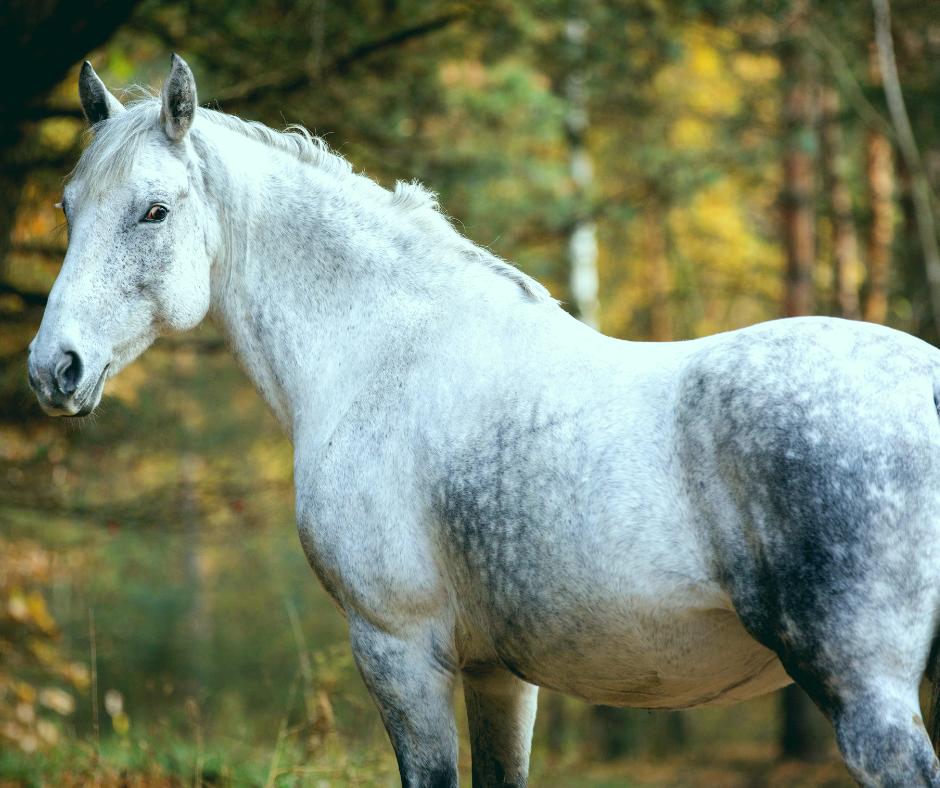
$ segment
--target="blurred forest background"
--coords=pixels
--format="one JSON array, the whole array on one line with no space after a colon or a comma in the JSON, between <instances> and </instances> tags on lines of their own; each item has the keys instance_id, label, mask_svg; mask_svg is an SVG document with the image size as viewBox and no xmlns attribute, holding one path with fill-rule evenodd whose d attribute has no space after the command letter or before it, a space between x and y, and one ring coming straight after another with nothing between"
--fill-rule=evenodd
<instances>
[{"instance_id":1,"label":"blurred forest background","mask_svg":"<svg viewBox=\"0 0 940 788\"><path fill-rule=\"evenodd\" d=\"M397 786L392 751L350 658L344 623L310 573L294 533L291 449L210 326L159 343L112 382L97 416L78 423L46 420L26 386L25 355L67 246L58 202L63 181L87 141L77 97L77 68L86 57L111 88L162 84L172 51L184 56L195 72L202 102L276 127L302 122L381 184L417 177L436 191L465 234L536 276L577 316L616 338L657 341L687 339L787 315L824 314L884 323L937 343L940 293L936 198L940 177L940 0L882 0L359 0L7 0L0 7L0 338L0 785ZM733 707L668 714L593 708L542 693L533 762L533 784L569 786L851 786L825 726L799 690ZM469 753L463 736L462 778L469 786Z\"/></svg>"}]
</instances>

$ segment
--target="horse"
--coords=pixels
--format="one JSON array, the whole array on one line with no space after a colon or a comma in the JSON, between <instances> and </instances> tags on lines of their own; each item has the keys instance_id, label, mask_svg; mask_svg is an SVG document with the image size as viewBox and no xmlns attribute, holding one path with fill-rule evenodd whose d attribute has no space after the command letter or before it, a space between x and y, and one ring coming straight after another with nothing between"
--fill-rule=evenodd
<instances>
[{"instance_id":1,"label":"horse","mask_svg":"<svg viewBox=\"0 0 940 788\"><path fill-rule=\"evenodd\" d=\"M784 319L687 342L638 344L605 337L568 315L539 283L455 231L430 192L413 182L383 189L300 127L281 132L198 106L195 81L187 64L175 54L161 94L121 105L86 62L79 78L80 101L94 135L62 193L70 245L28 357L29 383L49 416L85 416L98 406L105 383L163 334L185 331L209 316L294 446L297 533L311 568L347 621L354 660L387 729L405 788L457 788L458 741L452 700L458 680L465 689L475 788L525 787L538 686L600 704L671 710L741 701L797 681L829 720L852 778L865 788L940 788L940 766L921 715L917 688L925 675L937 689L940 601L940 351L915 338L881 326L824 318Z\"/></svg>"}]
</instances>

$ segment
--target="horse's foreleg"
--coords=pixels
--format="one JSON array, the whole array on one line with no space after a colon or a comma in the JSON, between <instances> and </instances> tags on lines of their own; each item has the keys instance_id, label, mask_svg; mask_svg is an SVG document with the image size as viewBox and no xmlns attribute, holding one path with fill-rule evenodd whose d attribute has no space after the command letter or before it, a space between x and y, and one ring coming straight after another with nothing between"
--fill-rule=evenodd
<instances>
[{"instance_id":1,"label":"horse's foreleg","mask_svg":"<svg viewBox=\"0 0 940 788\"><path fill-rule=\"evenodd\" d=\"M880 688L869 693L854 691L846 694L841 708L832 715L838 745L848 768L855 780L864 788L938 788L940 784L940 768L922 721L915 686L903 695L887 694Z\"/></svg>"},{"instance_id":2,"label":"horse's foreleg","mask_svg":"<svg viewBox=\"0 0 940 788\"><path fill-rule=\"evenodd\" d=\"M458 742L452 703L455 674L441 653L436 629L432 626L411 628L404 634L388 634L355 616L349 615L351 645L358 668L379 710L397 757L403 788L458 788L457 764Z\"/></svg>"},{"instance_id":3,"label":"horse's foreleg","mask_svg":"<svg viewBox=\"0 0 940 788\"><path fill-rule=\"evenodd\" d=\"M527 780L532 731L536 714L537 688L500 668L482 670L469 670L464 672L464 686L471 741L472 761L472 788L525 788Z\"/></svg>"}]
</instances>

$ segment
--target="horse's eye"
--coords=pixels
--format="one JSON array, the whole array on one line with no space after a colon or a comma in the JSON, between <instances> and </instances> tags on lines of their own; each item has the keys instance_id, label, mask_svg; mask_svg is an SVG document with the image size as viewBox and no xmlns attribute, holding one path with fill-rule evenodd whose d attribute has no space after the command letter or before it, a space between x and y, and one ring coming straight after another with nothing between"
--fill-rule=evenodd
<instances>
[{"instance_id":1,"label":"horse's eye","mask_svg":"<svg viewBox=\"0 0 940 788\"><path fill-rule=\"evenodd\" d=\"M149 222L161 222L165 220L169 212L167 208L163 205L155 204L148 211L143 220Z\"/></svg>"}]
</instances>

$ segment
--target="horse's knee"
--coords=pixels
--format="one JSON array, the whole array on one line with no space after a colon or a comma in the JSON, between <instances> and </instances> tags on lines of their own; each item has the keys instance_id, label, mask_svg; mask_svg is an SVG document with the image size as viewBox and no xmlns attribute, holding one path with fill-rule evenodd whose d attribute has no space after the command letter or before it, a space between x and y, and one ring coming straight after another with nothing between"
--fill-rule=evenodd
<instances>
[{"instance_id":1,"label":"horse's knee","mask_svg":"<svg viewBox=\"0 0 940 788\"><path fill-rule=\"evenodd\" d=\"M379 630L355 615L350 615L350 635L357 666L379 710L395 751L401 774L403 788L458 788L457 735L452 704L455 674L447 668L445 658L438 645L437 628L429 626L410 631L407 636L397 636Z\"/></svg>"},{"instance_id":2,"label":"horse's knee","mask_svg":"<svg viewBox=\"0 0 940 788\"><path fill-rule=\"evenodd\" d=\"M916 703L906 703L872 698L847 704L833 719L837 742L846 764L854 779L864 788L940 788L940 766L925 729Z\"/></svg>"}]
</instances>

